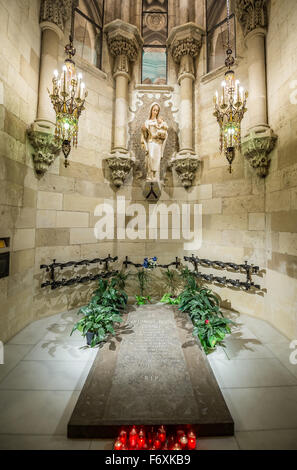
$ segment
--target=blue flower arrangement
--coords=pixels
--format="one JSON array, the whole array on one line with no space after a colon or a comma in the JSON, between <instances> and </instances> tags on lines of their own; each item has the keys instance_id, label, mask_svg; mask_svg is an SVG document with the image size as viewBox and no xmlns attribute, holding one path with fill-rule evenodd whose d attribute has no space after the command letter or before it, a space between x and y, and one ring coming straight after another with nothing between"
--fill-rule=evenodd
<instances>
[{"instance_id":1,"label":"blue flower arrangement","mask_svg":"<svg viewBox=\"0 0 297 470\"><path fill-rule=\"evenodd\" d=\"M157 267L157 257L152 257L150 258L144 258L144 262L143 262L142 266L147 269L152 269Z\"/></svg>"}]
</instances>

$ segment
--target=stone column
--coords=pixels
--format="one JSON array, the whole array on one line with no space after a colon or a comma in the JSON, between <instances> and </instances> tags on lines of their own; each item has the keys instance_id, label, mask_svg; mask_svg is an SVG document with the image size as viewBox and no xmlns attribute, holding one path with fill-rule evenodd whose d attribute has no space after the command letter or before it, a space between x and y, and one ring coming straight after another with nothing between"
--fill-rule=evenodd
<instances>
[{"instance_id":1,"label":"stone column","mask_svg":"<svg viewBox=\"0 0 297 470\"><path fill-rule=\"evenodd\" d=\"M196 170L198 169L199 163L198 156L194 153L193 136L193 84L195 80L194 58L198 56L202 43L203 30L192 22L173 28L169 36L167 43L172 55L174 61L178 66L178 82L180 86L180 97L179 126L180 130L179 139L180 150L178 154L171 162L178 174L184 187L187 188L191 186L194 179Z\"/></svg>"},{"instance_id":2,"label":"stone column","mask_svg":"<svg viewBox=\"0 0 297 470\"><path fill-rule=\"evenodd\" d=\"M60 143L55 140L54 133L56 117L47 90L52 90L52 79L54 70L58 68L59 44L64 36L64 26L71 13L72 0L42 0L40 10L40 25L42 33L41 42L40 70L39 81L38 101L37 118L31 126L27 133L31 144L34 150L33 155L34 166L37 174L44 174L57 155L61 147Z\"/></svg>"},{"instance_id":3,"label":"stone column","mask_svg":"<svg viewBox=\"0 0 297 470\"><path fill-rule=\"evenodd\" d=\"M121 18L124 22L129 23L130 19L130 0L122 0L121 3Z\"/></svg>"},{"instance_id":4,"label":"stone column","mask_svg":"<svg viewBox=\"0 0 297 470\"><path fill-rule=\"evenodd\" d=\"M140 48L143 42L136 27L121 20L117 19L106 25L104 30L107 35L107 40L110 54L114 59L113 77L115 81L115 100L114 115L113 144L111 154L107 159L107 163L111 171L111 180L116 187L120 187L129 173L133 165L133 159L128 150L128 86L130 78L130 73L131 65L136 59Z\"/></svg>"},{"instance_id":5,"label":"stone column","mask_svg":"<svg viewBox=\"0 0 297 470\"><path fill-rule=\"evenodd\" d=\"M188 23L189 19L189 1L187 0L179 0L179 22L182 26L184 23Z\"/></svg>"},{"instance_id":6,"label":"stone column","mask_svg":"<svg viewBox=\"0 0 297 470\"><path fill-rule=\"evenodd\" d=\"M270 162L269 154L274 148L277 138L268 124L267 107L266 69L265 52L265 38L268 24L267 15L266 0L236 0L236 15L242 27L248 52L249 95L248 105L250 113L250 125L247 133L242 140L242 151L244 155L260 177L265 177L268 173Z\"/></svg>"}]
</instances>

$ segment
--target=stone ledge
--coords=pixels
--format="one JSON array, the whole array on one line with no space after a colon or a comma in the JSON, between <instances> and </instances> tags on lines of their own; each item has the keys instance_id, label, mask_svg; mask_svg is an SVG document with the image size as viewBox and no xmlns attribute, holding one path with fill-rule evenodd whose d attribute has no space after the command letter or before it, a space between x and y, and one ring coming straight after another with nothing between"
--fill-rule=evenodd
<instances>
[{"instance_id":1,"label":"stone ledge","mask_svg":"<svg viewBox=\"0 0 297 470\"><path fill-rule=\"evenodd\" d=\"M206 84L218 77L223 76L227 70L225 65L223 65L203 75L200 79L200 83ZM236 58L235 59L235 63L233 68L237 68L240 64L243 57L238 57Z\"/></svg>"},{"instance_id":2,"label":"stone ledge","mask_svg":"<svg viewBox=\"0 0 297 470\"><path fill-rule=\"evenodd\" d=\"M174 87L172 85L168 85L162 84L163 85L145 84L139 84L135 85L135 90L143 91L147 92L151 91L152 93L159 92L170 92L174 91Z\"/></svg>"},{"instance_id":3,"label":"stone ledge","mask_svg":"<svg viewBox=\"0 0 297 470\"><path fill-rule=\"evenodd\" d=\"M81 57L79 56L75 56L75 60L76 66L86 72L91 74L92 75L96 78L106 80L107 78L107 74L103 71L98 68Z\"/></svg>"}]
</instances>

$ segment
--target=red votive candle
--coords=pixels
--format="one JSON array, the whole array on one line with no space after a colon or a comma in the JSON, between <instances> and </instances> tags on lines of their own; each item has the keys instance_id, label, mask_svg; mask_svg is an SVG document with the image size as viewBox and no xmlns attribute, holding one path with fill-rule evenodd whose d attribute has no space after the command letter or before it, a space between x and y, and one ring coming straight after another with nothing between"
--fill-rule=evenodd
<instances>
[{"instance_id":1,"label":"red votive candle","mask_svg":"<svg viewBox=\"0 0 297 470\"><path fill-rule=\"evenodd\" d=\"M120 438L118 438L115 443L114 446L114 450L122 450L122 442L118 439Z\"/></svg>"},{"instance_id":2,"label":"red votive candle","mask_svg":"<svg viewBox=\"0 0 297 470\"><path fill-rule=\"evenodd\" d=\"M161 445L161 441L157 438L154 442L154 446L156 450L161 449L162 443Z\"/></svg>"},{"instance_id":3,"label":"red votive candle","mask_svg":"<svg viewBox=\"0 0 297 470\"><path fill-rule=\"evenodd\" d=\"M177 440L179 444L180 442L181 437L185 435L185 432L182 430L178 430L177 433Z\"/></svg>"},{"instance_id":4,"label":"red votive candle","mask_svg":"<svg viewBox=\"0 0 297 470\"><path fill-rule=\"evenodd\" d=\"M173 450L173 448L175 444L175 440L174 436L170 436L168 439L168 448L169 450Z\"/></svg>"},{"instance_id":5,"label":"red votive candle","mask_svg":"<svg viewBox=\"0 0 297 470\"><path fill-rule=\"evenodd\" d=\"M196 437L193 431L190 431L188 434L188 449L191 450L195 450L196 448Z\"/></svg>"},{"instance_id":6,"label":"red votive candle","mask_svg":"<svg viewBox=\"0 0 297 470\"><path fill-rule=\"evenodd\" d=\"M123 445L125 445L127 441L127 432L124 430L123 429L120 433L119 438Z\"/></svg>"},{"instance_id":7,"label":"red votive candle","mask_svg":"<svg viewBox=\"0 0 297 470\"><path fill-rule=\"evenodd\" d=\"M148 443L149 447L151 447L153 443L155 435L153 428L152 426L151 431L148 432Z\"/></svg>"},{"instance_id":8,"label":"red votive candle","mask_svg":"<svg viewBox=\"0 0 297 470\"><path fill-rule=\"evenodd\" d=\"M177 451L177 450L181 450L181 445L179 443L175 443L172 450Z\"/></svg>"},{"instance_id":9,"label":"red votive candle","mask_svg":"<svg viewBox=\"0 0 297 470\"><path fill-rule=\"evenodd\" d=\"M162 425L158 430L158 435L157 433L158 438L162 444L163 443L164 443L166 439L166 432L164 426Z\"/></svg>"},{"instance_id":10,"label":"red votive candle","mask_svg":"<svg viewBox=\"0 0 297 470\"><path fill-rule=\"evenodd\" d=\"M133 427L129 434L129 448L132 449L136 446L138 438L138 436L137 432L135 428L135 426L133 426Z\"/></svg>"},{"instance_id":11,"label":"red votive candle","mask_svg":"<svg viewBox=\"0 0 297 470\"><path fill-rule=\"evenodd\" d=\"M188 439L186 435L183 435L181 436L179 441L182 449L185 449L187 447L188 443Z\"/></svg>"},{"instance_id":12,"label":"red votive candle","mask_svg":"<svg viewBox=\"0 0 297 470\"><path fill-rule=\"evenodd\" d=\"M145 434L143 430L142 429L139 431L138 440L138 448L141 449L142 449L145 443Z\"/></svg>"}]
</instances>

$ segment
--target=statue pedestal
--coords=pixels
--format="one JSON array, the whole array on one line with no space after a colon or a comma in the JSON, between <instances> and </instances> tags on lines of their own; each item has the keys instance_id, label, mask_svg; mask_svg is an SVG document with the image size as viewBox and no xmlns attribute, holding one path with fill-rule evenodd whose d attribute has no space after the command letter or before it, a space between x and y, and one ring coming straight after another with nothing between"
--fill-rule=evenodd
<instances>
[{"instance_id":1,"label":"statue pedestal","mask_svg":"<svg viewBox=\"0 0 297 470\"><path fill-rule=\"evenodd\" d=\"M143 194L146 199L152 201L156 201L160 198L161 192L161 186L160 182L156 181L146 181L144 185Z\"/></svg>"}]
</instances>

